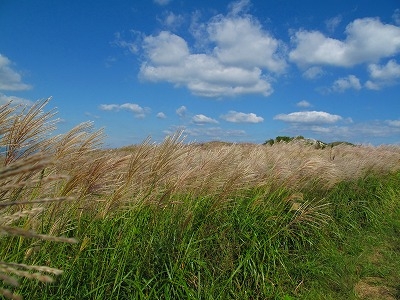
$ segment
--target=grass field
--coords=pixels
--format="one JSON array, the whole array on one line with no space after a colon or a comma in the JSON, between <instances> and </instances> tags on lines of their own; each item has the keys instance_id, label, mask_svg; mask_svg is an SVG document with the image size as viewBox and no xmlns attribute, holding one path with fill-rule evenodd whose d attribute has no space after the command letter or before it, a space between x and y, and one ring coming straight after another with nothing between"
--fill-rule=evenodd
<instances>
[{"instance_id":1,"label":"grass field","mask_svg":"<svg viewBox=\"0 0 400 300\"><path fill-rule=\"evenodd\" d=\"M400 146L384 146L379 147L342 145L321 149L296 141L271 145L233 144L218 142L201 144L187 143L180 132L157 145L149 139L138 145L117 149L102 149L103 132L94 130L91 123L81 124L61 136L50 135L56 125L55 112L46 110L47 99L29 108L16 108L10 105L0 107L0 141L2 150L0 176L0 281L0 295L13 299L102 299L400 299Z\"/></svg>"}]
</instances>

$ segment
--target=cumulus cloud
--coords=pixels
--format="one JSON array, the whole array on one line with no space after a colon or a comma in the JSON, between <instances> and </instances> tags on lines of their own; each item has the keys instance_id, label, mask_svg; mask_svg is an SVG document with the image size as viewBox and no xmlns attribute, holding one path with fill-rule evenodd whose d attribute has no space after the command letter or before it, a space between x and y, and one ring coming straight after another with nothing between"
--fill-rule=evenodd
<instances>
[{"instance_id":1,"label":"cumulus cloud","mask_svg":"<svg viewBox=\"0 0 400 300\"><path fill-rule=\"evenodd\" d=\"M350 76L340 78L335 81L332 86L331 90L337 92L344 92L345 90L352 89L359 90L363 87L362 86L359 79L356 76L352 75L348 75Z\"/></svg>"},{"instance_id":2,"label":"cumulus cloud","mask_svg":"<svg viewBox=\"0 0 400 300\"><path fill-rule=\"evenodd\" d=\"M135 117L141 118L145 117L146 114L149 110L149 108L144 108L138 105L139 104L129 103L126 103L122 104L101 104L99 108L100 110L109 111L116 111L125 110L134 113Z\"/></svg>"},{"instance_id":3,"label":"cumulus cloud","mask_svg":"<svg viewBox=\"0 0 400 300\"><path fill-rule=\"evenodd\" d=\"M310 107L311 105L308 101L304 100L301 101L296 104L298 107L304 107L302 108Z\"/></svg>"},{"instance_id":4,"label":"cumulus cloud","mask_svg":"<svg viewBox=\"0 0 400 300\"><path fill-rule=\"evenodd\" d=\"M186 86L193 94L208 97L236 96L243 94L260 94L266 96L270 95L273 91L269 78L270 74L279 74L284 72L287 66L283 53L282 43L273 37L270 33L263 29L259 21L252 16L243 13L248 7L250 1L239 1L232 4L228 15L218 15L212 18L207 22L192 26L191 30L197 38L201 37L203 45L211 45L201 53L195 53L189 47L185 39L168 31L163 31L156 35L147 36L143 39L142 48L144 52L145 60L140 67L139 78L155 82L169 82L175 86Z\"/></svg>"},{"instance_id":5,"label":"cumulus cloud","mask_svg":"<svg viewBox=\"0 0 400 300\"><path fill-rule=\"evenodd\" d=\"M289 54L290 60L301 66L312 65L329 65L345 67L350 67L358 64L375 62L382 58L389 57L399 53L400 49L400 27L388 24L384 24L377 18L365 18L353 20L346 28L345 33L347 37L344 41L328 37L318 31L314 31L298 30L291 38L295 47Z\"/></svg>"},{"instance_id":6,"label":"cumulus cloud","mask_svg":"<svg viewBox=\"0 0 400 300\"><path fill-rule=\"evenodd\" d=\"M260 23L255 19L248 15L241 17L229 17L218 15L212 19L208 26L209 39L216 44L214 52L219 61L226 65L231 65L244 68L264 68L272 72L280 73L284 71L286 67L286 63L284 59L279 56L279 51L280 42L263 29Z\"/></svg>"},{"instance_id":7,"label":"cumulus cloud","mask_svg":"<svg viewBox=\"0 0 400 300\"><path fill-rule=\"evenodd\" d=\"M381 66L383 65L372 64L368 67L370 74L371 78L379 80L383 80L385 81L394 79L400 77L400 65L393 59L386 63L388 64Z\"/></svg>"},{"instance_id":8,"label":"cumulus cloud","mask_svg":"<svg viewBox=\"0 0 400 300\"><path fill-rule=\"evenodd\" d=\"M165 114L166 113L160 112L158 113L157 113L156 117L160 119L164 119L167 118Z\"/></svg>"},{"instance_id":9,"label":"cumulus cloud","mask_svg":"<svg viewBox=\"0 0 400 300\"><path fill-rule=\"evenodd\" d=\"M185 40L178 36L167 31L162 31L156 36L149 36L145 37L143 46L150 61L153 65L162 67L175 66L179 64L189 56L189 49L187 44Z\"/></svg>"},{"instance_id":10,"label":"cumulus cloud","mask_svg":"<svg viewBox=\"0 0 400 300\"><path fill-rule=\"evenodd\" d=\"M217 124L218 122L217 120L213 119L202 114L199 114L192 117L192 122L199 125L208 124Z\"/></svg>"},{"instance_id":11,"label":"cumulus cloud","mask_svg":"<svg viewBox=\"0 0 400 300\"><path fill-rule=\"evenodd\" d=\"M22 82L22 77L20 73L16 71L12 68L13 63L6 57L4 55L0 54L0 90L7 91L19 91L31 89L31 86Z\"/></svg>"},{"instance_id":12,"label":"cumulus cloud","mask_svg":"<svg viewBox=\"0 0 400 300\"><path fill-rule=\"evenodd\" d=\"M233 111L229 111L227 114L223 115L220 116L220 118L228 122L237 123L259 123L264 121L265 120L261 117L253 113L247 113Z\"/></svg>"},{"instance_id":13,"label":"cumulus cloud","mask_svg":"<svg viewBox=\"0 0 400 300\"><path fill-rule=\"evenodd\" d=\"M274 120L278 120L289 123L312 124L331 124L339 121L343 119L341 116L332 114L326 112L320 111L304 111L300 112L295 112L287 114L279 114L274 117Z\"/></svg>"},{"instance_id":14,"label":"cumulus cloud","mask_svg":"<svg viewBox=\"0 0 400 300\"><path fill-rule=\"evenodd\" d=\"M186 115L187 109L185 106L183 106L179 107L176 111L176 114L180 117L184 117Z\"/></svg>"},{"instance_id":15,"label":"cumulus cloud","mask_svg":"<svg viewBox=\"0 0 400 300\"><path fill-rule=\"evenodd\" d=\"M383 87L395 84L397 83L400 77L400 66L393 58L385 65L371 64L367 67L370 75L370 80L367 81L365 85L367 89L378 90Z\"/></svg>"}]
</instances>

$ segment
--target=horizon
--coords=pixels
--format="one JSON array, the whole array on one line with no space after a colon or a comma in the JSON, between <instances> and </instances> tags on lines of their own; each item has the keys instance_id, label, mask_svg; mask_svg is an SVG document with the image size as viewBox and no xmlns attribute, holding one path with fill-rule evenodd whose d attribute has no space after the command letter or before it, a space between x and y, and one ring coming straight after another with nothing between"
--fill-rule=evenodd
<instances>
[{"instance_id":1,"label":"horizon","mask_svg":"<svg viewBox=\"0 0 400 300\"><path fill-rule=\"evenodd\" d=\"M325 142L345 141L358 145L400 145L400 2L389 0L367 5L362 1L302 1L277 0L270 3L256 0L190 2L174 0L157 0L134 3L128 0L112 1L78 1L60 2L17 0L7 0L0 3L0 103L31 104L40 99L52 98L47 108L57 107L61 121L56 132L64 133L80 123L91 120L97 128L104 128L106 134L105 147L114 148L139 144L150 136L152 141L158 142L180 130L184 130L185 141L203 143L213 141L260 144L280 136L296 137L300 136Z\"/></svg>"}]
</instances>

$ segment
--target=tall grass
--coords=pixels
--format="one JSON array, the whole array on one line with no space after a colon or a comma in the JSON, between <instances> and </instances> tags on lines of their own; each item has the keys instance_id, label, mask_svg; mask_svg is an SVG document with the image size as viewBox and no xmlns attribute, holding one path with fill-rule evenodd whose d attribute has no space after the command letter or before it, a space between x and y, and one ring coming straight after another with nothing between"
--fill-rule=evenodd
<instances>
[{"instance_id":1,"label":"tall grass","mask_svg":"<svg viewBox=\"0 0 400 300\"><path fill-rule=\"evenodd\" d=\"M59 136L51 134L56 125L55 112L46 110L49 100L45 99L30 107L16 108L10 104L0 107L0 145L3 149L0 174L0 231L9 234L18 234L19 238L7 236L0 240L0 260L21 262L0 269L0 274L4 284L18 287L16 291L30 298L55 299L79 298L84 299L167 299L171 298L218 299L265 299L311 296L315 279L340 288L346 285L332 274L341 273L331 268L337 261L337 246L346 241L344 231L356 233L371 228L382 228L381 221L392 222L398 212L398 190L390 183L384 184L378 179L398 173L400 168L400 148L395 146L377 147L341 145L332 148L318 149L297 143L278 143L271 146L247 144L210 143L206 144L186 143L182 131L157 144L148 139L138 145L116 149L102 149L104 131L94 129L93 123L84 123ZM60 273L48 267L26 267L30 265L53 266L66 272L58 281L42 286L24 280L20 288L11 274L50 281L44 274L34 275L34 271ZM76 245L48 243L52 241L75 242L71 235L81 241ZM17 296L4 288L2 294L11 298ZM390 218L384 217L389 207L392 214ZM23 274L17 268L26 268Z\"/></svg>"}]
</instances>

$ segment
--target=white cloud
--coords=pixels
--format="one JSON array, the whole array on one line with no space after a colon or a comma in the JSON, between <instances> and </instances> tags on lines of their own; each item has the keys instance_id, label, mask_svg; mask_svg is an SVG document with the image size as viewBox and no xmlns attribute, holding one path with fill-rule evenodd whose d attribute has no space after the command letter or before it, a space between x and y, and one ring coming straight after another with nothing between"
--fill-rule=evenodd
<instances>
[{"instance_id":1,"label":"white cloud","mask_svg":"<svg viewBox=\"0 0 400 300\"><path fill-rule=\"evenodd\" d=\"M164 60L165 64L155 63L153 61L142 64L140 74L141 78L153 81L166 81L175 84L176 86L185 85L194 94L209 97L232 96L243 94L258 93L267 96L272 93L272 88L270 84L262 75L262 71L257 68L251 70L235 67L228 67L223 65L214 57L204 54L192 54L184 57L184 49L172 51L170 55L162 48L157 48L152 54L159 62ZM177 42L180 39L174 38ZM176 43L173 47L177 47Z\"/></svg>"},{"instance_id":2,"label":"white cloud","mask_svg":"<svg viewBox=\"0 0 400 300\"><path fill-rule=\"evenodd\" d=\"M298 107L304 107L302 108L310 107L311 105L308 101L304 100L301 101L296 104Z\"/></svg>"},{"instance_id":3,"label":"white cloud","mask_svg":"<svg viewBox=\"0 0 400 300\"><path fill-rule=\"evenodd\" d=\"M13 96L8 96L4 94L0 93L0 105L8 104L11 100L13 106L14 105L26 105L30 106L34 103L33 102L27 99L19 97Z\"/></svg>"},{"instance_id":4,"label":"white cloud","mask_svg":"<svg viewBox=\"0 0 400 300\"><path fill-rule=\"evenodd\" d=\"M189 56L189 49L185 40L178 36L167 31L162 31L159 35L155 36L148 36L144 38L143 48L144 48L146 53L152 64L156 66L174 66L178 65Z\"/></svg>"},{"instance_id":5,"label":"white cloud","mask_svg":"<svg viewBox=\"0 0 400 300\"><path fill-rule=\"evenodd\" d=\"M379 90L384 87L392 85L397 83L400 76L400 65L396 61L392 59L386 65L370 64L368 67L368 69L371 79L366 82L365 86L369 89L375 90Z\"/></svg>"},{"instance_id":6,"label":"white cloud","mask_svg":"<svg viewBox=\"0 0 400 300\"><path fill-rule=\"evenodd\" d=\"M207 97L235 96L245 94L260 94L268 97L273 91L270 82L270 73L275 74L283 73L287 66L283 57L284 53L282 43L270 35L253 16L242 13L249 7L249 1L237 1L230 6L230 12L226 15L217 15L205 23L198 23L198 16L192 22L191 31L195 38L201 40L200 44L204 47L199 53L195 53L189 47L185 39L168 31L163 31L158 34L145 37L142 44L146 60L142 63L139 74L142 79L156 82L161 81L169 82L177 86L185 86L194 94Z\"/></svg>"},{"instance_id":7,"label":"white cloud","mask_svg":"<svg viewBox=\"0 0 400 300\"><path fill-rule=\"evenodd\" d=\"M179 107L176 111L176 114L180 117L184 117L186 114L187 108L184 106Z\"/></svg>"},{"instance_id":8,"label":"white cloud","mask_svg":"<svg viewBox=\"0 0 400 300\"><path fill-rule=\"evenodd\" d=\"M309 68L304 72L303 73L303 77L307 78L308 79L313 79L320 78L323 74L324 76L324 72L322 68L318 66L314 66Z\"/></svg>"},{"instance_id":9,"label":"white cloud","mask_svg":"<svg viewBox=\"0 0 400 300\"><path fill-rule=\"evenodd\" d=\"M155 3L162 6L169 4L172 0L153 0L154 2Z\"/></svg>"},{"instance_id":10,"label":"white cloud","mask_svg":"<svg viewBox=\"0 0 400 300\"><path fill-rule=\"evenodd\" d=\"M228 122L237 123L259 123L264 121L265 120L261 117L253 113L247 113L233 111L229 111L227 114L223 115L220 116L220 118Z\"/></svg>"},{"instance_id":11,"label":"white cloud","mask_svg":"<svg viewBox=\"0 0 400 300\"><path fill-rule=\"evenodd\" d=\"M5 56L0 54L0 90L9 91L18 91L27 90L32 88L31 86L22 82L22 78L21 74L16 71L12 69L12 62L6 57Z\"/></svg>"},{"instance_id":12,"label":"white cloud","mask_svg":"<svg viewBox=\"0 0 400 300\"><path fill-rule=\"evenodd\" d=\"M376 80L381 80L385 81L395 79L400 77L400 66L396 61L392 59L386 65L382 66L383 65L372 64L368 66L368 69L371 77Z\"/></svg>"},{"instance_id":13,"label":"white cloud","mask_svg":"<svg viewBox=\"0 0 400 300\"><path fill-rule=\"evenodd\" d=\"M280 114L275 116L273 120L279 120L285 122L291 123L314 124L331 124L342 120L342 116L330 114L329 113L320 111L303 111L301 112L295 112L287 114Z\"/></svg>"},{"instance_id":14,"label":"white cloud","mask_svg":"<svg viewBox=\"0 0 400 300\"><path fill-rule=\"evenodd\" d=\"M157 113L156 117L160 119L164 119L167 118L165 114L162 112L158 112L160 113Z\"/></svg>"},{"instance_id":15,"label":"white cloud","mask_svg":"<svg viewBox=\"0 0 400 300\"><path fill-rule=\"evenodd\" d=\"M367 62L375 62L382 58L391 56L397 54L400 50L400 28L396 26L388 24L383 24L378 18L364 18L355 20L347 26L345 32L347 36L343 41L327 37L319 31L309 31L301 30L296 32L292 39L295 47L289 54L290 60L301 66L308 65L330 65L348 67Z\"/></svg>"},{"instance_id":16,"label":"white cloud","mask_svg":"<svg viewBox=\"0 0 400 300\"><path fill-rule=\"evenodd\" d=\"M348 89L352 89L359 90L362 88L361 84L359 80L356 76L352 75L347 75L349 76L340 78L333 83L331 90L337 92L343 92Z\"/></svg>"},{"instance_id":17,"label":"white cloud","mask_svg":"<svg viewBox=\"0 0 400 300\"><path fill-rule=\"evenodd\" d=\"M100 110L109 111L115 111L126 110L131 112L135 114L135 117L141 118L145 117L146 113L149 112L149 108L144 108L138 105L139 104L129 103L125 103L120 105L118 104L101 104L99 108Z\"/></svg>"},{"instance_id":18,"label":"white cloud","mask_svg":"<svg viewBox=\"0 0 400 300\"><path fill-rule=\"evenodd\" d=\"M208 124L217 124L218 122L217 120L213 119L202 114L199 114L192 117L192 122L199 125Z\"/></svg>"},{"instance_id":19,"label":"white cloud","mask_svg":"<svg viewBox=\"0 0 400 300\"><path fill-rule=\"evenodd\" d=\"M279 56L280 42L263 29L260 23L255 19L249 15L238 17L227 17L219 15L212 19L207 28L210 41L217 43L214 49L214 53L221 63L228 65L245 68L264 68L271 72L282 73L286 67L286 63L284 59Z\"/></svg>"}]
</instances>

